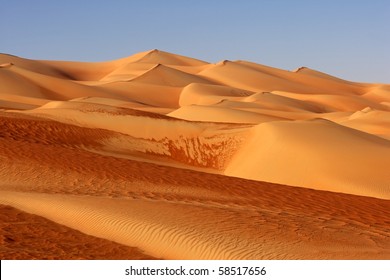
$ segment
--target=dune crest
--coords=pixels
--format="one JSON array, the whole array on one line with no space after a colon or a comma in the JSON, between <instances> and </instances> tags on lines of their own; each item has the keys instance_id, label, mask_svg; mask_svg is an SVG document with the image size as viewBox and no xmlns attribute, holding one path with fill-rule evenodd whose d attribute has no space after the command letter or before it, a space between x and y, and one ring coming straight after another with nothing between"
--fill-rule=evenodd
<instances>
[{"instance_id":1,"label":"dune crest","mask_svg":"<svg viewBox=\"0 0 390 280\"><path fill-rule=\"evenodd\" d=\"M114 251L108 255L94 254L106 258L125 257L132 258L204 259L342 259L390 258L390 233L388 229L390 213L390 85L363 83L348 81L305 67L290 71L241 60L212 63L155 49L111 61L95 62L32 60L0 53L0 204L15 207L0 206L1 213L16 213L39 224L39 229L64 230L89 242L105 239L104 247ZM0 250L2 258L15 258L32 255L25 253L19 255L9 248L6 253ZM21 240L4 233L0 240L8 248L12 247L9 242ZM16 234L15 227L7 227L7 231ZM24 240L17 244L22 247L29 243ZM35 240L30 246L41 246Z\"/></svg>"}]
</instances>

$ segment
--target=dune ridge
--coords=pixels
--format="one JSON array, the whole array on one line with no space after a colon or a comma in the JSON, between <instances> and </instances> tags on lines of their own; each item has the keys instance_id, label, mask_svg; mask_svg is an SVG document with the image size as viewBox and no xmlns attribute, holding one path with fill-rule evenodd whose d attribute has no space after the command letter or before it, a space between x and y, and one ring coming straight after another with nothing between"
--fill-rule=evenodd
<instances>
[{"instance_id":1,"label":"dune ridge","mask_svg":"<svg viewBox=\"0 0 390 280\"><path fill-rule=\"evenodd\" d=\"M94 254L102 258L116 258L217 259L385 259L390 258L390 176L388 170L390 163L390 85L352 82L306 67L289 71L241 60L212 63L155 49L112 61L92 62L33 60L0 53L0 203L25 212L25 219L37 219L28 212L59 224L55 227L44 219L36 222L43 228L60 230L64 227L82 232L80 238L94 242L88 235L107 240L108 255ZM18 258L29 254L14 255L9 249L0 256L7 258ZM0 207L0 211L11 211L9 207ZM2 241L7 242L9 236L5 232Z\"/></svg>"}]
</instances>

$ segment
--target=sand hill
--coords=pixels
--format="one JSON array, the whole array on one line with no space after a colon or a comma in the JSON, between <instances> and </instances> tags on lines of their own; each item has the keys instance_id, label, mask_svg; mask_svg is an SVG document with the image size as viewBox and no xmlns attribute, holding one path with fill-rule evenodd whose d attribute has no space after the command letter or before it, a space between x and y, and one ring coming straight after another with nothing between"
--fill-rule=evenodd
<instances>
[{"instance_id":1,"label":"sand hill","mask_svg":"<svg viewBox=\"0 0 390 280\"><path fill-rule=\"evenodd\" d=\"M215 64L158 50L151 50L113 61L89 63L27 59L0 53L0 205L1 223L6 225L0 233L0 257L5 258L115 258L220 259L346 259L390 258L390 85L350 82L304 67L289 71L245 61L222 61ZM46 256L40 234L46 234L60 245L66 239L73 251L65 255L59 245L50 246L56 253ZM27 223L39 224L33 234L26 236ZM99 248L105 248L107 254L95 253ZM84 247L82 243L101 245Z\"/></svg>"}]
</instances>

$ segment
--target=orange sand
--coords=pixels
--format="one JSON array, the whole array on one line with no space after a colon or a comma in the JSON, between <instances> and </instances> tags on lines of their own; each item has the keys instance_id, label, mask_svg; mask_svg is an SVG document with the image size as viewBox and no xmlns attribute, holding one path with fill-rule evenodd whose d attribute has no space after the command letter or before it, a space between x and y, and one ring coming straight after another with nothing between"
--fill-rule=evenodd
<instances>
[{"instance_id":1,"label":"orange sand","mask_svg":"<svg viewBox=\"0 0 390 280\"><path fill-rule=\"evenodd\" d=\"M98 259L154 259L136 249L107 240L84 234L80 232L38 216L22 212L12 207L0 205L0 259L85 259L89 260Z\"/></svg>"},{"instance_id":2,"label":"orange sand","mask_svg":"<svg viewBox=\"0 0 390 280\"><path fill-rule=\"evenodd\" d=\"M127 258L202 259L386 259L390 258L390 113L390 85L350 82L303 67L291 72L244 61L224 61L214 64L157 50L152 50L114 61L96 63L29 60L0 53L0 204L9 205L0 207L1 243L0 255L2 259L28 258L71 259L76 258L99 259Z\"/></svg>"}]
</instances>

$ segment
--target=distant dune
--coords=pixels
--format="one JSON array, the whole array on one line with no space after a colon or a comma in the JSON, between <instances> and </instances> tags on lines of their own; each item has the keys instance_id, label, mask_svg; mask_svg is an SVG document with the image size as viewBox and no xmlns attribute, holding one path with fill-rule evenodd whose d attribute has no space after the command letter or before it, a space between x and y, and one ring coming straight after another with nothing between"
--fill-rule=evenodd
<instances>
[{"instance_id":1,"label":"distant dune","mask_svg":"<svg viewBox=\"0 0 390 280\"><path fill-rule=\"evenodd\" d=\"M181 259L390 259L390 85L350 82L304 67L288 71L246 61L222 61L215 64L158 50L151 50L113 61L95 63L35 60L0 54L0 205L0 223L6 226L0 233L0 255L2 259L35 258L135 259L152 258ZM54 253L45 255L39 234L47 234ZM68 242L77 253L62 254L62 242ZM32 235L25 235L32 223L38 226ZM81 241L91 245L81 248ZM104 247L107 254L99 253Z\"/></svg>"}]
</instances>

